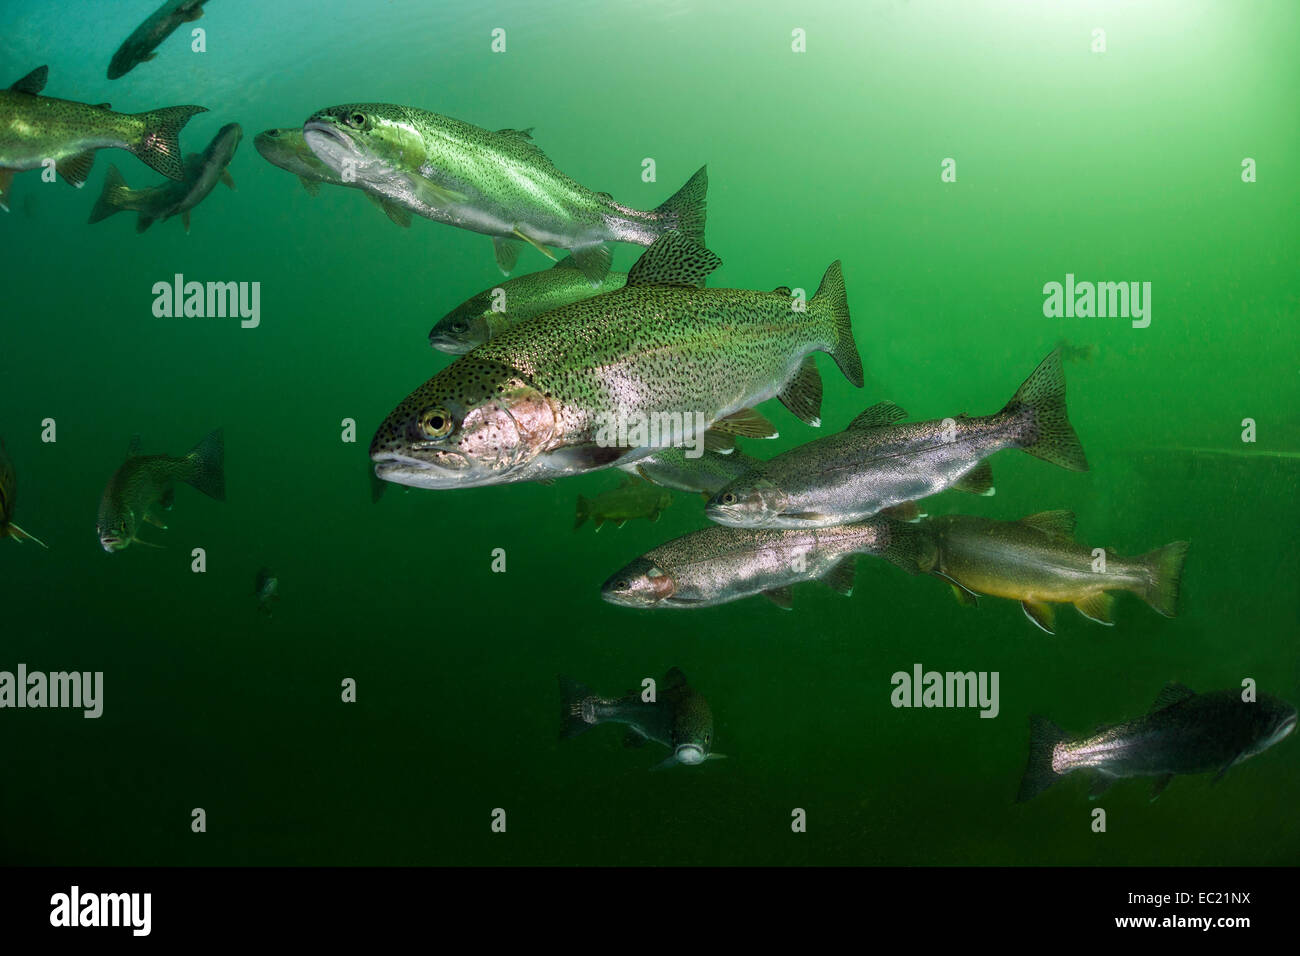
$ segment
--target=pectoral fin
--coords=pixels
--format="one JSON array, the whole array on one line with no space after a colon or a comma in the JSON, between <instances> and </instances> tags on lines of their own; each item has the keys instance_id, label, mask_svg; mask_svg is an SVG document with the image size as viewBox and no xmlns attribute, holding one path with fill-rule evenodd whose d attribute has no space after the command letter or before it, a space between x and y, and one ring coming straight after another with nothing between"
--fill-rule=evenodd
<instances>
[{"instance_id":1,"label":"pectoral fin","mask_svg":"<svg viewBox=\"0 0 1300 956\"><path fill-rule=\"evenodd\" d=\"M185 233L189 235L191 222L191 213L189 209L180 214Z\"/></svg>"},{"instance_id":2,"label":"pectoral fin","mask_svg":"<svg viewBox=\"0 0 1300 956\"><path fill-rule=\"evenodd\" d=\"M235 182L228 168L222 170L220 181L232 190L236 190Z\"/></svg>"},{"instance_id":3,"label":"pectoral fin","mask_svg":"<svg viewBox=\"0 0 1300 956\"><path fill-rule=\"evenodd\" d=\"M1103 773L1098 773L1093 778L1092 782L1088 795L1089 799L1096 799L1105 793L1113 784L1117 778Z\"/></svg>"},{"instance_id":4,"label":"pectoral fin","mask_svg":"<svg viewBox=\"0 0 1300 956\"><path fill-rule=\"evenodd\" d=\"M1051 604L1042 602L1025 600L1021 602L1025 615L1037 626L1049 634L1055 635L1054 622L1055 611Z\"/></svg>"},{"instance_id":5,"label":"pectoral fin","mask_svg":"<svg viewBox=\"0 0 1300 956\"><path fill-rule=\"evenodd\" d=\"M639 748L645 744L647 738L634 728L629 728L623 739L623 747L630 749Z\"/></svg>"},{"instance_id":6,"label":"pectoral fin","mask_svg":"<svg viewBox=\"0 0 1300 956\"><path fill-rule=\"evenodd\" d=\"M522 246L519 241L498 237L492 237L495 258L498 267L504 275L509 275L516 266L520 250Z\"/></svg>"},{"instance_id":7,"label":"pectoral fin","mask_svg":"<svg viewBox=\"0 0 1300 956\"><path fill-rule=\"evenodd\" d=\"M318 195L320 191L320 180L313 180L303 176L298 176L300 182L309 195L314 196Z\"/></svg>"},{"instance_id":8,"label":"pectoral fin","mask_svg":"<svg viewBox=\"0 0 1300 956\"><path fill-rule=\"evenodd\" d=\"M440 208L447 208L462 202L465 198L462 194L419 176L411 178L411 185L419 200L429 206Z\"/></svg>"},{"instance_id":9,"label":"pectoral fin","mask_svg":"<svg viewBox=\"0 0 1300 956\"><path fill-rule=\"evenodd\" d=\"M8 195L10 191L15 170L8 168L0 168L0 208L7 212L9 211L8 200Z\"/></svg>"},{"instance_id":10,"label":"pectoral fin","mask_svg":"<svg viewBox=\"0 0 1300 956\"><path fill-rule=\"evenodd\" d=\"M403 228L409 228L411 224L411 214L406 208L394 202L385 200L381 203L381 207L388 218L394 223Z\"/></svg>"},{"instance_id":11,"label":"pectoral fin","mask_svg":"<svg viewBox=\"0 0 1300 956\"><path fill-rule=\"evenodd\" d=\"M516 226L513 230L515 236L527 242L544 255L553 261L558 261L558 257L538 241L528 235ZM606 263L604 272L608 271L609 252L608 248L603 246L605 253L605 257ZM598 278L603 279L604 273ZM592 279L592 281L600 281L597 279ZM584 273L587 271L583 269Z\"/></svg>"}]
</instances>

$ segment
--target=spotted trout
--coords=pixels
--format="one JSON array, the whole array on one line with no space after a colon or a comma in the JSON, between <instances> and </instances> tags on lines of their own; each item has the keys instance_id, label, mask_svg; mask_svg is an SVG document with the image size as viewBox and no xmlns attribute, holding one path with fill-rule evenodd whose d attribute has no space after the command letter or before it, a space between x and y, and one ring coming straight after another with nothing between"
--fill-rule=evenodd
<instances>
[{"instance_id":1,"label":"spotted trout","mask_svg":"<svg viewBox=\"0 0 1300 956\"><path fill-rule=\"evenodd\" d=\"M345 180L354 181L422 217L492 236L497 264L506 275L512 271L525 241L554 260L550 247L570 250L577 269L592 283L602 282L612 259L608 243L616 241L648 246L668 231L680 231L703 243L707 173L703 166L676 194L654 210L643 211L616 202L610 194L592 191L569 178L532 142L531 131L506 129L494 132L432 112L394 104L364 103L329 107L314 114L303 124L304 139L318 157Z\"/></svg>"},{"instance_id":2,"label":"spotted trout","mask_svg":"<svg viewBox=\"0 0 1300 956\"><path fill-rule=\"evenodd\" d=\"M818 579L840 594L851 595L858 555L878 555L914 575L931 562L933 546L915 526L892 518L878 517L860 523L825 529L737 529L713 526L682 536L654 549L610 576L601 588L602 597L610 603L633 608L697 608L713 606L761 594L783 609L792 608L792 584Z\"/></svg>"},{"instance_id":3,"label":"spotted trout","mask_svg":"<svg viewBox=\"0 0 1300 956\"><path fill-rule=\"evenodd\" d=\"M170 107L137 114L116 113L106 104L93 105L39 95L47 82L48 68L43 65L0 93L0 208L8 209L6 200L14 172L38 168L47 160L53 160L58 173L69 183L80 188L91 172L95 150L107 148L125 149L161 174L177 181L185 176L179 137L180 130L194 115L207 111L203 106Z\"/></svg>"},{"instance_id":4,"label":"spotted trout","mask_svg":"<svg viewBox=\"0 0 1300 956\"><path fill-rule=\"evenodd\" d=\"M560 739L572 738L599 724L618 723L628 727L624 740L625 746L636 747L649 740L668 747L673 752L652 770L664 769L678 764L692 766L722 758L726 755L712 753L713 733L713 717L707 701L689 684L683 672L675 667L670 669L655 689L653 699L647 700L644 692L632 692L620 698L603 698L581 683L561 676L559 682L562 698Z\"/></svg>"},{"instance_id":5,"label":"spotted trout","mask_svg":"<svg viewBox=\"0 0 1300 956\"><path fill-rule=\"evenodd\" d=\"M163 455L143 456L138 437L132 440L127 459L112 476L102 496L97 523L97 529L101 546L110 553L120 551L135 543L157 546L139 538L139 531L144 521L166 530L161 513L171 509L176 481L184 482L216 500L225 500L224 469L224 446L222 430L218 429L208 435L186 455L179 458Z\"/></svg>"},{"instance_id":6,"label":"spotted trout","mask_svg":"<svg viewBox=\"0 0 1300 956\"><path fill-rule=\"evenodd\" d=\"M657 240L634 265L624 288L541 314L458 358L404 400L379 427L369 448L379 478L424 488L450 488L556 478L626 464L670 446L726 447L736 437L772 437L776 431L751 406L776 396L805 421L817 422L822 386L811 352L828 351L853 385L861 387L864 373L854 341L839 262L830 265L815 296L799 312L785 288L770 292L701 288L705 279L720 263L716 256L683 235L671 233Z\"/></svg>"},{"instance_id":7,"label":"spotted trout","mask_svg":"<svg viewBox=\"0 0 1300 956\"><path fill-rule=\"evenodd\" d=\"M496 337L505 331L541 313L621 288L626 284L628 274L610 271L602 281L594 285L579 270L571 257L566 257L550 269L509 279L490 289L484 290L458 306L435 324L429 334L431 347L447 353L461 354Z\"/></svg>"},{"instance_id":8,"label":"spotted trout","mask_svg":"<svg viewBox=\"0 0 1300 956\"><path fill-rule=\"evenodd\" d=\"M723 488L710 501L705 512L714 522L735 527L822 527L860 520L887 509L955 487L979 494L992 494L992 473L985 459L1001 450L1013 447L1073 471L1088 470L1083 448L1067 416L1064 379L1059 351L1052 351L1038 366L1001 411L990 416L956 418L901 424L907 413L891 402L881 402L857 416L844 432L811 441L761 463L754 471Z\"/></svg>"},{"instance_id":9,"label":"spotted trout","mask_svg":"<svg viewBox=\"0 0 1300 956\"><path fill-rule=\"evenodd\" d=\"M1054 603L1072 603L1083 616L1108 626L1114 623L1112 591L1130 591L1164 616L1175 617L1187 542L1177 541L1138 557L1125 558L1105 549L1101 554L1072 540L1076 519L1070 511L1048 511L1016 521L1001 521L965 515L938 516L925 519L921 525L937 544L937 562L932 572L950 583L960 603L974 605L977 593L1019 600L1028 619L1049 634L1055 633Z\"/></svg>"},{"instance_id":10,"label":"spotted trout","mask_svg":"<svg viewBox=\"0 0 1300 956\"><path fill-rule=\"evenodd\" d=\"M1155 800L1175 776L1217 772L1214 781L1221 779L1230 768L1278 743L1295 729L1298 713L1293 706L1266 693L1245 700L1240 689L1197 694L1183 685L1171 682L1163 688L1150 712L1134 720L1106 727L1086 737L1072 738L1050 721L1038 716L1031 717L1029 758L1017 799L1024 802L1071 773L1082 771L1094 774L1090 796L1098 797L1120 778L1155 777L1151 800Z\"/></svg>"},{"instance_id":11,"label":"spotted trout","mask_svg":"<svg viewBox=\"0 0 1300 956\"><path fill-rule=\"evenodd\" d=\"M208 196L219 181L235 189L228 167L242 137L241 127L233 122L223 127L201 154L190 154L185 159L185 178L179 182L167 181L154 186L132 189L115 166L110 165L102 192L91 212L88 222L93 224L121 211L137 211L137 232L143 232L155 222L179 216L187 234L190 228L191 211Z\"/></svg>"}]
</instances>

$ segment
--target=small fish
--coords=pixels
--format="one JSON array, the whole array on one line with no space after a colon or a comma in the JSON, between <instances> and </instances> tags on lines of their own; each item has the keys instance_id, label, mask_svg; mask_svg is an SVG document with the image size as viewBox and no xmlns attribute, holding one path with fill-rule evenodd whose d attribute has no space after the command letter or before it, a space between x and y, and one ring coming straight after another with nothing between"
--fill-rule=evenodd
<instances>
[{"instance_id":1,"label":"small fish","mask_svg":"<svg viewBox=\"0 0 1300 956\"><path fill-rule=\"evenodd\" d=\"M163 455L141 456L138 436L132 439L126 460L112 476L101 499L97 527L100 542L105 551L112 553L137 543L158 547L140 539L138 535L142 522L148 522L162 529L167 529L160 512L170 510L174 499L174 483L181 480L218 501L225 500L224 471L224 446L222 429L217 429L209 434L184 457L176 458Z\"/></svg>"},{"instance_id":2,"label":"small fish","mask_svg":"<svg viewBox=\"0 0 1300 956\"><path fill-rule=\"evenodd\" d=\"M594 285L581 273L570 256L549 269L513 278L475 295L442 318L428 334L432 348L452 354L464 354L473 348L499 336L503 332L541 313L621 288L626 284L628 274L610 271L601 282Z\"/></svg>"},{"instance_id":3,"label":"small fish","mask_svg":"<svg viewBox=\"0 0 1300 956\"><path fill-rule=\"evenodd\" d=\"M650 455L619 467L626 472L637 475L653 483L669 489L702 494L707 498L740 476L759 467L763 462L736 449L727 453L705 449L699 456L691 457L684 448L674 447L661 449Z\"/></svg>"},{"instance_id":4,"label":"small fish","mask_svg":"<svg viewBox=\"0 0 1300 956\"><path fill-rule=\"evenodd\" d=\"M792 584L818 579L846 597L852 593L857 555L879 555L914 575L933 563L933 543L913 525L880 516L857 524L821 529L736 529L714 526L682 536L645 554L608 578L602 587L602 597L610 603L635 608L701 608L730 602L761 593L783 609L792 608Z\"/></svg>"},{"instance_id":5,"label":"small fish","mask_svg":"<svg viewBox=\"0 0 1300 956\"><path fill-rule=\"evenodd\" d=\"M107 71L107 76L109 80L119 78L141 63L153 60L157 54L153 51L182 23L194 21L203 16L202 4L207 0L168 0L135 29L113 56Z\"/></svg>"},{"instance_id":6,"label":"small fish","mask_svg":"<svg viewBox=\"0 0 1300 956\"><path fill-rule=\"evenodd\" d=\"M138 114L115 113L105 104L93 105L39 95L47 82L48 68L41 66L0 93L0 207L8 211L7 198L14 173L39 167L48 159L54 160L57 172L70 184L80 188L91 172L95 150L107 148L125 149L166 177L179 181L185 177L179 138L180 131L193 116L207 110L198 106L169 107Z\"/></svg>"},{"instance_id":7,"label":"small fish","mask_svg":"<svg viewBox=\"0 0 1300 956\"><path fill-rule=\"evenodd\" d=\"M396 224L405 228L410 226L411 218L406 209L360 187L355 181L345 181L319 159L308 147L299 128L272 128L257 134L254 140L255 149L269 162L297 176L309 195L318 196L321 183L359 189Z\"/></svg>"},{"instance_id":8,"label":"small fish","mask_svg":"<svg viewBox=\"0 0 1300 956\"><path fill-rule=\"evenodd\" d=\"M817 439L773 457L715 494L705 510L709 519L733 527L822 527L861 520L877 513L954 487L980 494L993 494L992 471L984 459L1005 448L1016 448L1070 470L1084 471L1088 468L1083 449L1067 415L1064 379L1059 352L1049 353L1001 411L991 416L954 418L899 424L907 413L891 402L882 402L864 411L841 433Z\"/></svg>"},{"instance_id":9,"label":"small fish","mask_svg":"<svg viewBox=\"0 0 1300 956\"><path fill-rule=\"evenodd\" d=\"M711 710L706 700L689 685L683 672L675 667L670 669L655 690L655 700L647 703L637 691L618 699L600 697L583 684L561 676L559 682L562 698L560 739L571 738L600 723L619 723L629 726L624 742L626 746L640 746L648 739L667 746L673 753L653 769L665 769L677 764L691 766L722 758L726 755L712 753L713 721Z\"/></svg>"},{"instance_id":10,"label":"small fish","mask_svg":"<svg viewBox=\"0 0 1300 956\"><path fill-rule=\"evenodd\" d=\"M1096 344L1075 345L1063 337L1058 341L1056 348L1060 351L1063 361L1072 363L1089 362L1097 356L1099 350Z\"/></svg>"},{"instance_id":11,"label":"small fish","mask_svg":"<svg viewBox=\"0 0 1300 956\"><path fill-rule=\"evenodd\" d=\"M131 189L115 166L110 165L101 194L93 208L88 221L93 224L121 211L136 211L138 215L136 232L143 232L156 221L164 221L176 215L181 217L185 232L189 234L191 210L210 194L219 181L234 189L234 182L227 168L232 159L242 137L242 128L233 122L223 127L201 154L190 154L185 159L185 178L178 182L166 181L156 186Z\"/></svg>"},{"instance_id":12,"label":"small fish","mask_svg":"<svg viewBox=\"0 0 1300 956\"><path fill-rule=\"evenodd\" d=\"M346 169L362 185L418 215L492 237L497 263L504 274L512 272L524 242L556 260L547 247L570 250L576 266L591 283L603 282L610 265L609 241L627 242L647 246L669 231L679 231L703 243L707 174L703 166L679 192L653 211L643 211L617 203L610 195L589 190L563 174L532 141L531 130L502 130L494 132L428 111L394 104L364 103L330 107L313 114L302 127L305 141L321 160L341 177Z\"/></svg>"},{"instance_id":13,"label":"small fish","mask_svg":"<svg viewBox=\"0 0 1300 956\"><path fill-rule=\"evenodd\" d=\"M272 613L272 604L280 599L278 579L269 568L264 567L258 571L255 580L255 594L258 600L258 610L270 616Z\"/></svg>"},{"instance_id":14,"label":"small fish","mask_svg":"<svg viewBox=\"0 0 1300 956\"><path fill-rule=\"evenodd\" d=\"M20 543L24 541L31 541L48 550L48 546L42 541L16 525L12 520L16 499L17 482L15 469L2 440L0 440L0 538L12 538Z\"/></svg>"},{"instance_id":15,"label":"small fish","mask_svg":"<svg viewBox=\"0 0 1300 956\"><path fill-rule=\"evenodd\" d=\"M1086 738L1072 738L1050 721L1036 715L1030 718L1030 755L1017 798L1021 803L1037 795L1067 774L1086 769L1094 773L1090 797L1100 796L1119 778L1156 777L1151 797L1155 801L1175 775L1216 772L1215 783L1235 765L1283 740L1296 728L1297 710L1288 703L1263 693L1254 701L1243 701L1240 689L1197 694L1181 684L1171 682L1163 688L1150 712L1134 720L1101 729Z\"/></svg>"},{"instance_id":16,"label":"small fish","mask_svg":"<svg viewBox=\"0 0 1300 956\"><path fill-rule=\"evenodd\" d=\"M598 532L605 521L612 521L620 528L629 520L643 517L656 522L662 511L671 504L671 493L650 483L627 477L618 487L601 492L591 500L579 494L576 507L575 530L590 519Z\"/></svg>"},{"instance_id":17,"label":"small fish","mask_svg":"<svg viewBox=\"0 0 1300 956\"><path fill-rule=\"evenodd\" d=\"M752 406L775 396L805 422L817 423L823 387L811 353L827 351L854 386L863 384L862 364L854 340L840 264L831 263L816 294L804 304L783 287L773 292L701 288L721 260L686 236L671 232L657 240L634 264L624 288L541 314L461 356L406 398L379 427L369 448L378 475L388 481L424 488L453 488L555 478L630 463L669 446L732 447L735 437L773 438L777 431Z\"/></svg>"},{"instance_id":18,"label":"small fish","mask_svg":"<svg viewBox=\"0 0 1300 956\"><path fill-rule=\"evenodd\" d=\"M1106 626L1114 623L1112 591L1128 591L1137 595L1163 616L1175 617L1187 542L1177 541L1138 557L1124 558L1106 549L1104 556L1104 570L1100 570L1092 549L1074 542L1075 514L1061 510L1034 514L1018 521L1003 521L960 515L930 517L921 524L939 546L933 573L949 582L959 602L974 606L977 593L1019 600L1028 619L1049 634L1055 634L1054 603L1072 603L1082 615Z\"/></svg>"}]
</instances>

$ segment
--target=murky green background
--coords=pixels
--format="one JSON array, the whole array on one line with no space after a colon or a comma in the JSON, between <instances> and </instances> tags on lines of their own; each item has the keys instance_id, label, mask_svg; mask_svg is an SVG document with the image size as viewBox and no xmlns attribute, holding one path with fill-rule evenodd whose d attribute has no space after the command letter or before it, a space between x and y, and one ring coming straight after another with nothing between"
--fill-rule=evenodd
<instances>
[{"instance_id":1,"label":"murky green background","mask_svg":"<svg viewBox=\"0 0 1300 956\"><path fill-rule=\"evenodd\" d=\"M0 2L4 82L49 63L48 94L133 111L191 101L211 107L183 135L195 152L227 121L246 130L232 175L194 214L191 236L174 220L136 236L131 215L85 225L110 160L133 186L159 178L125 152L102 153L84 191L19 174L1 230L0 428L21 477L16 519L52 550L0 541L0 669L105 671L105 716L94 722L70 711L0 711L0 858L17 863L1288 863L1300 860L1300 744L1290 739L1211 785L1207 777L1178 779L1155 805L1143 780L1107 793L1108 833L1092 834L1085 781L1075 776L1027 805L1014 804L1032 711L1079 732L1144 712L1166 680L1217 690L1253 677L1263 689L1300 702L1297 467L1300 438L1296 272L1300 10L1292 3L664 3L472 4L213 1L203 21L209 52L193 55L182 32L121 81L104 79L108 58L155 1L51 4ZM960 608L943 585L864 558L852 599L808 583L787 613L760 599L694 612L634 612L599 600L600 581L640 552L704 524L700 498L680 495L659 523L572 531L575 498L618 484L616 472L539 485L368 496L366 441L384 414L449 359L427 348L428 327L465 297L498 281L487 238L420 220L401 231L352 191L324 189L316 199L253 150L257 130L299 124L317 107L360 99L410 103L492 128L536 127L536 142L577 181L647 209L709 163L709 244L725 260L714 285L814 288L828 262L841 258L868 383L856 391L823 359L826 429L887 397L921 418L996 411L1058 339L1097 347L1094 359L1067 366L1072 417L1094 467L1080 476L1012 451L996 456L997 497L942 496L929 508L1010 518L1061 506L1078 511L1080 540L1130 553L1190 538L1180 617L1169 621L1127 596L1111 630L1062 609L1056 638L1035 630L1012 601ZM614 694L679 664L714 705L721 762L650 774L662 752L623 750L613 728L557 741L558 671ZM150 452L182 453L214 426L227 430L228 503L180 488L163 549L104 554L93 531L98 496L137 432ZM892 709L890 675L919 662L928 669L1000 671L1001 715ZM180 272L188 279L262 282L262 323L153 317L151 286ZM1077 278L1153 283L1153 321L1043 318L1042 285ZM252 577L265 564L280 575L284 597L270 621L256 613ZM817 436L772 401L781 439L746 447L761 456ZM207 549L208 573L190 573L191 548ZM342 678L358 680L358 703L339 702ZM507 549L508 573L490 573L491 549ZM191 808L207 810L208 833L190 832ZM488 51L493 27L507 30L507 53ZM789 832L794 807L808 811L808 833ZM357 419L358 443L339 441L344 417ZM495 807L508 811L506 835L488 830ZM957 159L957 183L939 182L944 157ZM58 420L57 444L39 441L45 417ZM1257 160L1258 183L1241 182L1242 158ZM641 183L643 158L656 159L659 182ZM793 28L807 30L807 53L790 52ZM1094 27L1106 30L1107 52L1090 52ZM1257 421L1258 442L1240 441L1246 417ZM547 265L525 250L521 270Z\"/></svg>"}]
</instances>

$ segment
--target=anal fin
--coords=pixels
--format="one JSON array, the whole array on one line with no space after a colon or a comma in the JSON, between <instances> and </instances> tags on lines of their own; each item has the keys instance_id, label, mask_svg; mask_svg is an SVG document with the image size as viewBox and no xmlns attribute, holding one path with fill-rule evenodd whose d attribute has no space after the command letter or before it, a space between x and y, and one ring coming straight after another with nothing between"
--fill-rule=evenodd
<instances>
[{"instance_id":1,"label":"anal fin","mask_svg":"<svg viewBox=\"0 0 1300 956\"><path fill-rule=\"evenodd\" d=\"M794 375L777 396L790 412L809 425L816 427L821 425L820 412L823 394L823 385L813 357L809 354L802 362Z\"/></svg>"},{"instance_id":2,"label":"anal fin","mask_svg":"<svg viewBox=\"0 0 1300 956\"><path fill-rule=\"evenodd\" d=\"M771 589L761 592L763 596L767 598L778 607L787 610L793 609L793 591L789 585Z\"/></svg>"},{"instance_id":3,"label":"anal fin","mask_svg":"<svg viewBox=\"0 0 1300 956\"><path fill-rule=\"evenodd\" d=\"M987 460L979 463L954 483L952 487L969 493L985 496L992 496L995 492L993 476L991 465Z\"/></svg>"},{"instance_id":4,"label":"anal fin","mask_svg":"<svg viewBox=\"0 0 1300 956\"><path fill-rule=\"evenodd\" d=\"M56 170L66 181L77 188L81 188L90 174L93 164L94 150L88 150L68 157L56 163Z\"/></svg>"},{"instance_id":5,"label":"anal fin","mask_svg":"<svg viewBox=\"0 0 1300 956\"><path fill-rule=\"evenodd\" d=\"M1025 614L1033 623L1047 633L1053 635L1055 634L1054 609L1052 605L1044 602L1029 600L1025 600L1021 602Z\"/></svg>"},{"instance_id":6,"label":"anal fin","mask_svg":"<svg viewBox=\"0 0 1300 956\"><path fill-rule=\"evenodd\" d=\"M1100 591L1077 600L1074 605L1080 614L1098 623L1109 626L1114 626L1114 599L1106 592Z\"/></svg>"}]
</instances>

